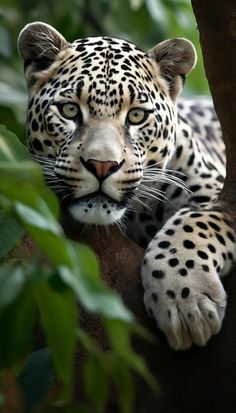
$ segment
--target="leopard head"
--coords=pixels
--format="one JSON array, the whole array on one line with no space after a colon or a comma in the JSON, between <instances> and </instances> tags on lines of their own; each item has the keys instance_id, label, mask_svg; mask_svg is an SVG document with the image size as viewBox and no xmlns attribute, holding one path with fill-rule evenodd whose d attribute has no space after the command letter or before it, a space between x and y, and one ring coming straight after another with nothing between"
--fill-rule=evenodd
<instances>
[{"instance_id":1,"label":"leopard head","mask_svg":"<svg viewBox=\"0 0 236 413\"><path fill-rule=\"evenodd\" d=\"M67 42L59 32L47 24L40 22L25 25L19 36L18 45L24 64L29 96L27 123L27 141L30 152L42 164L46 180L58 196L62 209L67 211L75 220L85 223L106 225L120 220L134 200L139 198L144 183L145 169L152 168L165 169L175 150L176 130L176 100L182 89L183 79L195 64L196 56L194 47L188 40L180 38L163 41L148 52L144 52L131 43L121 39L106 37L91 37L77 40L72 43Z\"/></svg>"}]
</instances>

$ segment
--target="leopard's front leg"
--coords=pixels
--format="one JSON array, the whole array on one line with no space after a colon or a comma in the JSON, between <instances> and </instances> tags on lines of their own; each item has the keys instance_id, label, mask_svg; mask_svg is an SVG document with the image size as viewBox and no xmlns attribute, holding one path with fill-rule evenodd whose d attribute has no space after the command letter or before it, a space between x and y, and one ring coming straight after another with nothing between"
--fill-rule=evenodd
<instances>
[{"instance_id":1,"label":"leopard's front leg","mask_svg":"<svg viewBox=\"0 0 236 413\"><path fill-rule=\"evenodd\" d=\"M143 285L145 290L144 301L148 313L155 318L159 327L165 334L171 347L177 350L183 350L188 348L193 344L204 346L211 336L219 332L225 312L226 302L226 294L222 285L220 278L230 270L236 251L235 236L230 223L225 220L223 213L209 210L196 211L185 208L181 210L168 220L149 245L144 258L141 272Z\"/></svg>"}]
</instances>

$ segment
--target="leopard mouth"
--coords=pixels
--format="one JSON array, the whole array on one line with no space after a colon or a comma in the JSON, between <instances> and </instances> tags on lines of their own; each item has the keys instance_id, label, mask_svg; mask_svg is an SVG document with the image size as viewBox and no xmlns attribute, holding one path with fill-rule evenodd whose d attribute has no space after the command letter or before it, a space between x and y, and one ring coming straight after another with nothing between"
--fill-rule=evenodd
<instances>
[{"instance_id":1,"label":"leopard mouth","mask_svg":"<svg viewBox=\"0 0 236 413\"><path fill-rule=\"evenodd\" d=\"M63 211L68 213L75 221L86 224L93 224L105 226L109 225L120 220L124 214L126 210L126 205L127 201L124 200L120 202L117 201L100 191L97 191L82 197L78 198L71 198L69 202L63 203L61 204Z\"/></svg>"},{"instance_id":2,"label":"leopard mouth","mask_svg":"<svg viewBox=\"0 0 236 413\"><path fill-rule=\"evenodd\" d=\"M112 198L103 192L101 191L97 191L82 197L73 199L71 205L74 205L85 204L90 208L100 206L102 205L104 209L108 206L114 207L117 209L121 209L125 207L127 202L125 200L119 201L116 200Z\"/></svg>"}]
</instances>

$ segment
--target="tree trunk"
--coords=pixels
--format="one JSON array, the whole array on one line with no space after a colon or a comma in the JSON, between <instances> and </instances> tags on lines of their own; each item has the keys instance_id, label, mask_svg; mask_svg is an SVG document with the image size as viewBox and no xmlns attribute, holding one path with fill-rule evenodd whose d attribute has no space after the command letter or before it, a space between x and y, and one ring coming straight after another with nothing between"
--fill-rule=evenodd
<instances>
[{"instance_id":1,"label":"tree trunk","mask_svg":"<svg viewBox=\"0 0 236 413\"><path fill-rule=\"evenodd\" d=\"M216 111L222 127L224 140L226 144L227 164L227 176L223 192L221 198L225 205L232 215L236 218L236 103L236 5L235 0L216 0L212 1L206 0L192 0L192 6L197 22L200 35L200 39L206 73L213 99Z\"/></svg>"}]
</instances>

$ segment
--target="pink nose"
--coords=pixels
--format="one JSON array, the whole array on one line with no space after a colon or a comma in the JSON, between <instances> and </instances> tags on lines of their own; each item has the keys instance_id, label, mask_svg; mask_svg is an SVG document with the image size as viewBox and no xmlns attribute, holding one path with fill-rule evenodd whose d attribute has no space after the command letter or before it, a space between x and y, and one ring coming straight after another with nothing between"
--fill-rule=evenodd
<instances>
[{"instance_id":1,"label":"pink nose","mask_svg":"<svg viewBox=\"0 0 236 413\"><path fill-rule=\"evenodd\" d=\"M91 171L93 170L94 175L98 178L103 178L103 179L110 175L113 172L115 172L117 166L119 165L118 162L114 161L101 161L90 159L87 162L88 165L90 165Z\"/></svg>"}]
</instances>

